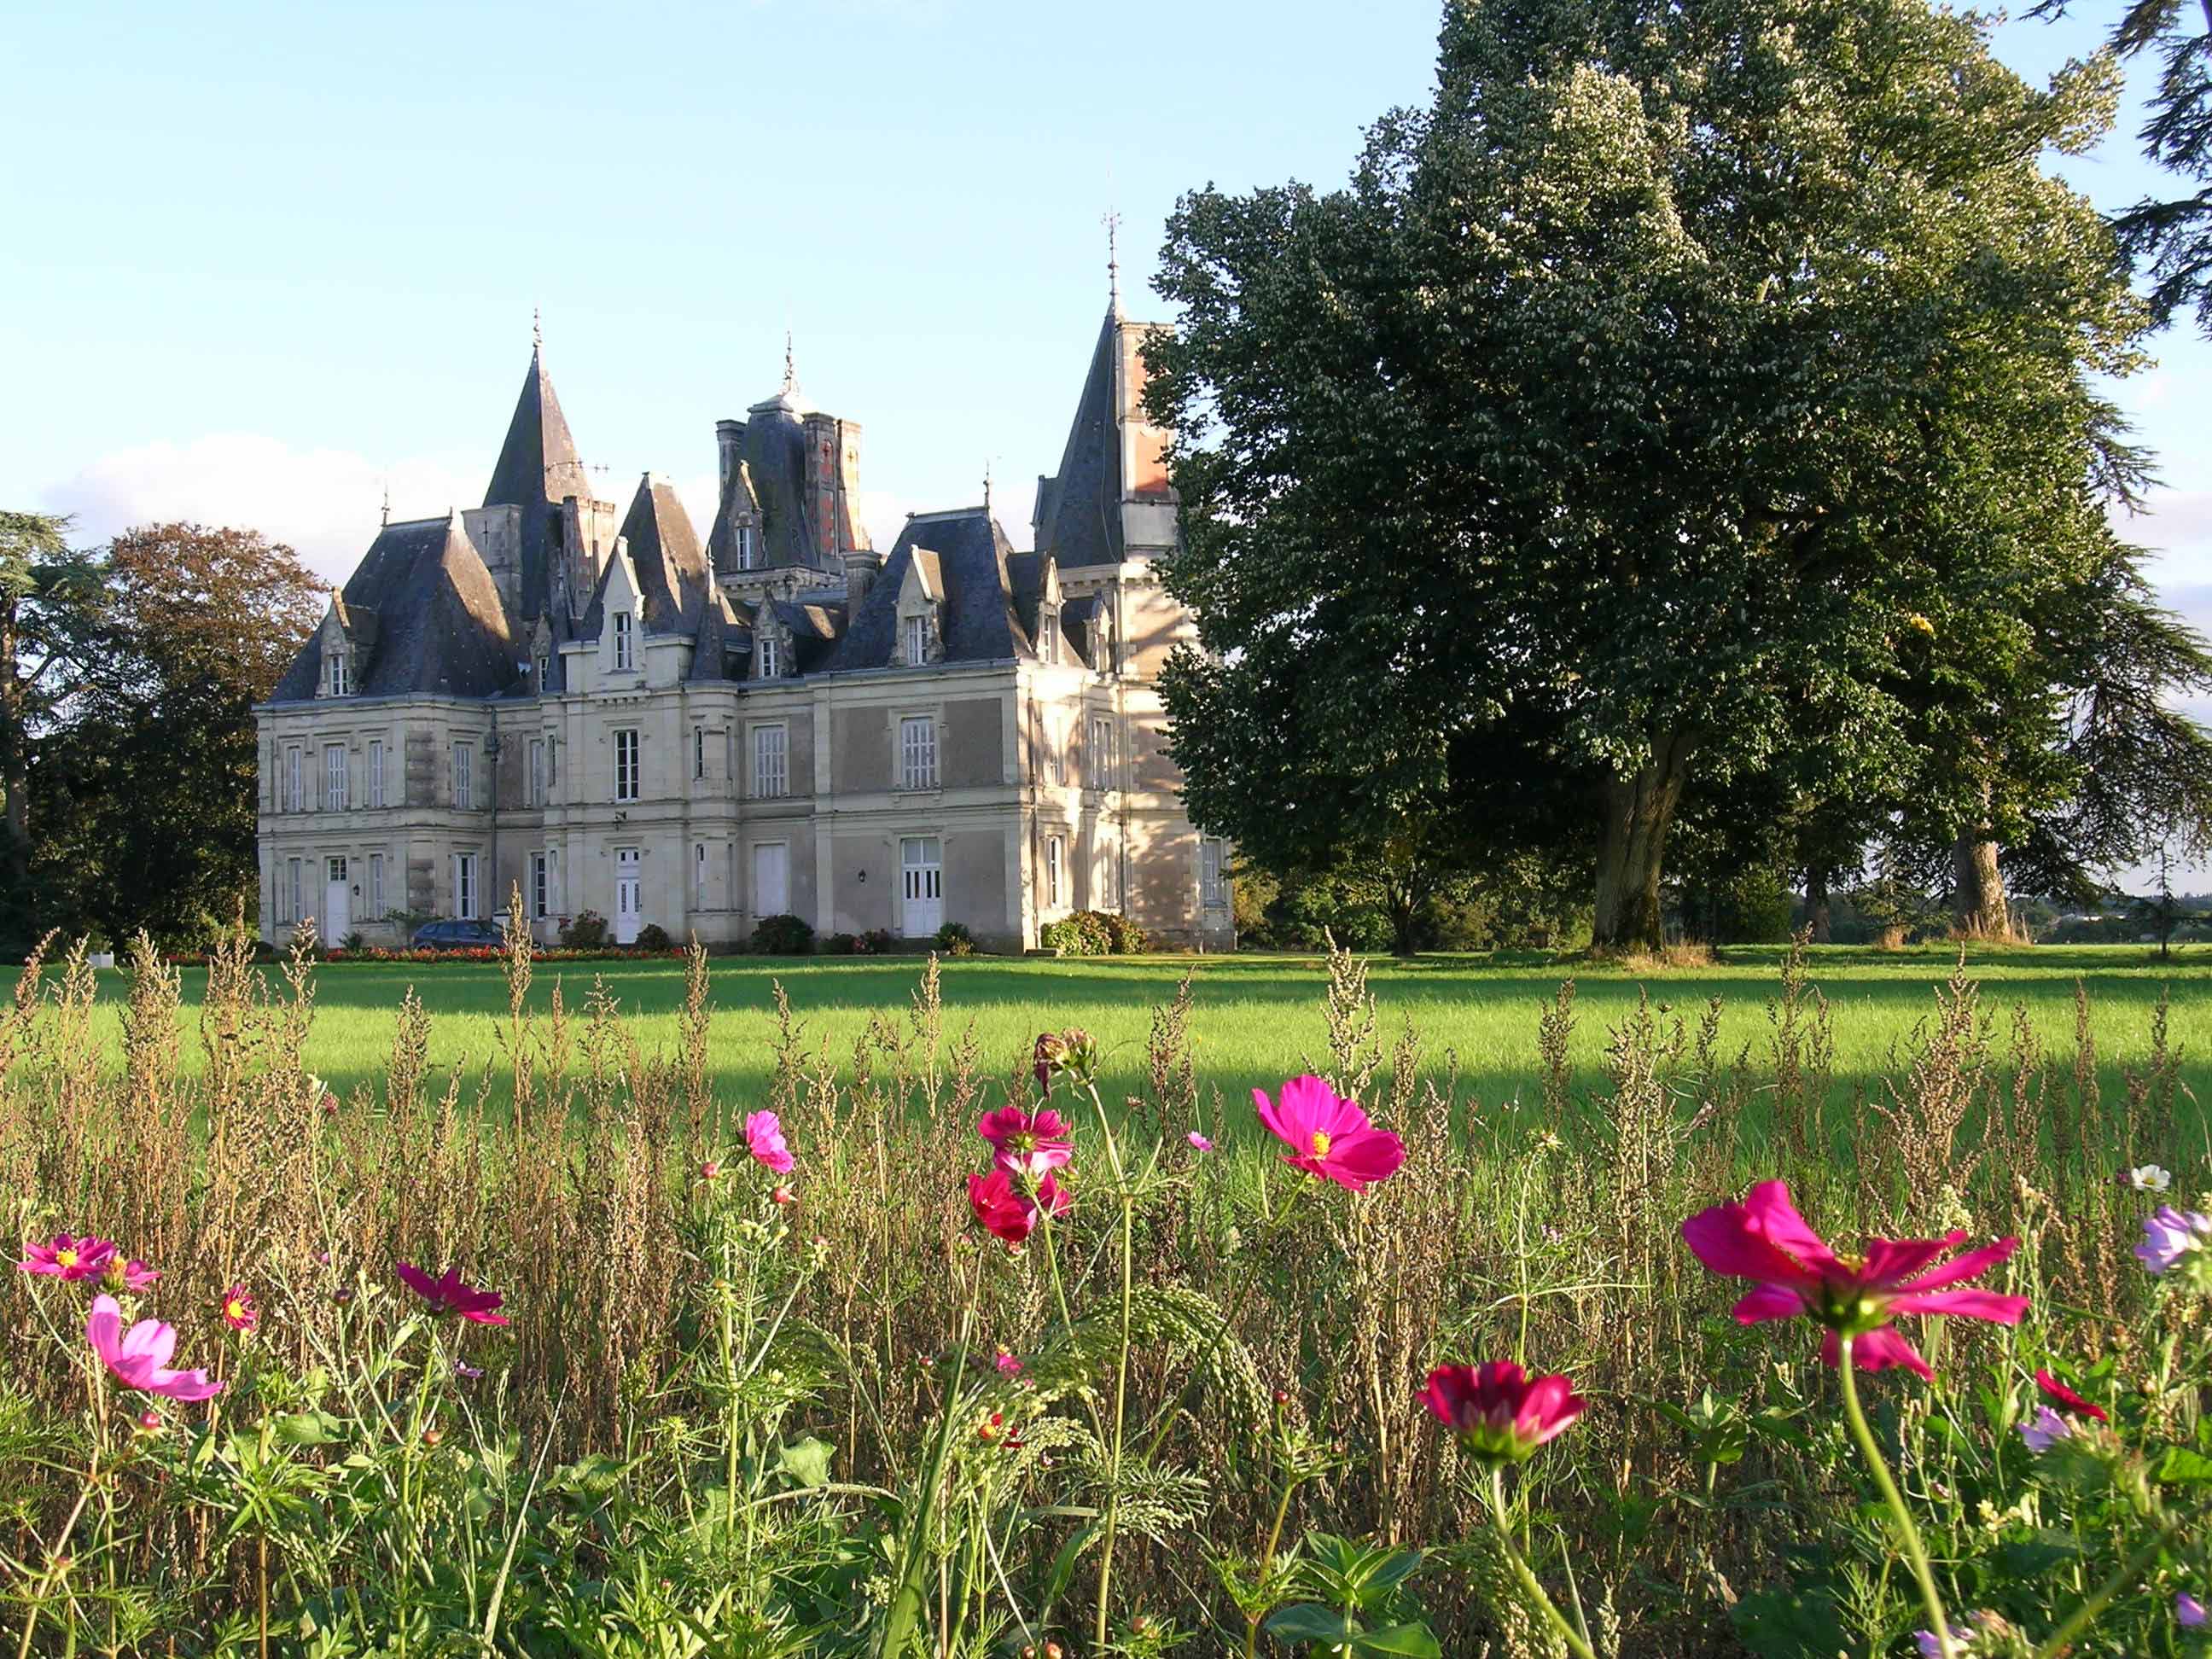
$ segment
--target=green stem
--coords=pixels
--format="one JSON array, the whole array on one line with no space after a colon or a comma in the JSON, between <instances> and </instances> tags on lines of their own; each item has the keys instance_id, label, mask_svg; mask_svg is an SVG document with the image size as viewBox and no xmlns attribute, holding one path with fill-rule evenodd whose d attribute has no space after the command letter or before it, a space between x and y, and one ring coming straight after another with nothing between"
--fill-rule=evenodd
<instances>
[{"instance_id":1,"label":"green stem","mask_svg":"<svg viewBox=\"0 0 2212 1659\"><path fill-rule=\"evenodd\" d=\"M1109 1487L1102 1523L1101 1554L1094 1632L1094 1650L1105 1653L1109 1637L1110 1589L1117 1527L1124 1442L1133 1291L1133 1200L1119 1154L1117 1143L1094 1083L1085 1085L1104 1135L1109 1169L1115 1181L1121 1216L1121 1274L1119 1336L1112 1428L1108 1462Z\"/></svg>"},{"instance_id":2,"label":"green stem","mask_svg":"<svg viewBox=\"0 0 2212 1659\"><path fill-rule=\"evenodd\" d=\"M35 1628L47 1595L60 1578L64 1550L92 1496L97 1480L100 1447L97 1442L88 1468L85 1483L74 1506L49 1550L47 1565L32 1595L17 1652L17 1659L27 1659Z\"/></svg>"},{"instance_id":3,"label":"green stem","mask_svg":"<svg viewBox=\"0 0 2212 1659\"><path fill-rule=\"evenodd\" d=\"M1955 1659L1950 1625L1919 1532L1869 1425L1858 1398L1855 1378L1854 1335L1839 1336L1838 1363L1845 1418L1851 1435L1872 1474L1889 1510L1919 1590L1942 1659Z\"/></svg>"},{"instance_id":4,"label":"green stem","mask_svg":"<svg viewBox=\"0 0 2212 1659\"><path fill-rule=\"evenodd\" d=\"M2064 1621L2034 1650L2034 1659L2053 1659L2068 1650L2070 1643L2089 1627L2096 1616L2151 1563L2190 1517L2179 1512L2171 1515L2154 1534L2117 1567L2112 1574L2075 1608Z\"/></svg>"},{"instance_id":5,"label":"green stem","mask_svg":"<svg viewBox=\"0 0 2212 1659\"><path fill-rule=\"evenodd\" d=\"M1298 1483L1286 1470L1282 1491L1261 1559L1256 1592L1264 1595L1290 1505ZM1262 1614L1249 1613L1245 1615L1247 1628L1245 1650L1246 1659L1256 1659L1256 1642Z\"/></svg>"},{"instance_id":6,"label":"green stem","mask_svg":"<svg viewBox=\"0 0 2212 1659\"><path fill-rule=\"evenodd\" d=\"M1522 1588L1540 1609L1577 1659L1597 1659L1589 1642L1562 1615L1516 1547L1507 1517L1501 1465L1494 1462L1491 1465L1489 1489L1492 1515L1495 1530L1508 1562Z\"/></svg>"}]
</instances>

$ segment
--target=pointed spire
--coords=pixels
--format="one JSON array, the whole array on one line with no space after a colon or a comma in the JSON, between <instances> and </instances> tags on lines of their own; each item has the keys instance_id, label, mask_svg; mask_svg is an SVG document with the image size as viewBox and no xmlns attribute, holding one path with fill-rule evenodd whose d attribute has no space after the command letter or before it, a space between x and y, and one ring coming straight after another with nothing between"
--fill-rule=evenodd
<instances>
[{"instance_id":1,"label":"pointed spire","mask_svg":"<svg viewBox=\"0 0 2212 1659\"><path fill-rule=\"evenodd\" d=\"M1110 209L1102 216L1101 222L1107 231L1109 249L1108 270L1109 283L1109 313L1117 319L1121 313L1118 280L1118 258L1117 255L1118 228L1122 217L1118 211Z\"/></svg>"}]
</instances>

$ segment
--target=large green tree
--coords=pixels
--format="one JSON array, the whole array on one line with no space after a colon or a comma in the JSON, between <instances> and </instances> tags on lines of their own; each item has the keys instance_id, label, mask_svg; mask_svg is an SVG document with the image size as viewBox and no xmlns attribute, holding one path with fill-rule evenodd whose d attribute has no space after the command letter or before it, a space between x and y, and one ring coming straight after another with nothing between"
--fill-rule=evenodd
<instances>
[{"instance_id":1,"label":"large green tree","mask_svg":"<svg viewBox=\"0 0 2212 1659\"><path fill-rule=\"evenodd\" d=\"M2081 549L2135 466L2090 376L2129 370L2142 319L2103 222L2037 163L2044 151L2093 143L2111 118L2114 76L2101 61L2033 88L1990 57L1980 24L1913 0L1518 0L1448 11L1433 106L1382 120L1348 188L1193 193L1171 218L1160 281L1182 325L1151 347L1152 410L1179 432L1172 462L1188 526L1167 578L1198 615L1203 647L1174 664L1165 686L1194 814L1247 845L1375 836L1410 815L1476 846L1507 836L1595 846L1595 941L1608 947L1657 944L1665 838L1687 787L1765 769L1814 732L1852 769L1899 781L1911 771L1912 726L1893 688L1925 630L1954 612L2016 611L2086 575Z\"/></svg>"}]
</instances>

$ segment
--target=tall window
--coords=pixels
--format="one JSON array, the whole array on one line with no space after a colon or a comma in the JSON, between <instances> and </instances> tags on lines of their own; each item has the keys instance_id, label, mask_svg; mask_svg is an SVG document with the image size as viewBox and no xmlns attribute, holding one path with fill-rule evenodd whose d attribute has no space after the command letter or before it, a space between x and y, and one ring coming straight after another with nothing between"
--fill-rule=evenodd
<instances>
[{"instance_id":1,"label":"tall window","mask_svg":"<svg viewBox=\"0 0 2212 1659\"><path fill-rule=\"evenodd\" d=\"M1092 716L1090 726L1090 787L1095 789L1109 789L1115 787L1115 733L1111 718L1104 716Z\"/></svg>"},{"instance_id":2,"label":"tall window","mask_svg":"<svg viewBox=\"0 0 2212 1659\"><path fill-rule=\"evenodd\" d=\"M1121 907L1119 887L1119 860L1116 849L1109 844L1098 850L1093 884L1093 908L1103 910L1118 910Z\"/></svg>"},{"instance_id":3,"label":"tall window","mask_svg":"<svg viewBox=\"0 0 2212 1659\"><path fill-rule=\"evenodd\" d=\"M478 855L472 853L457 854L454 858L454 914L458 920L478 920Z\"/></svg>"},{"instance_id":4,"label":"tall window","mask_svg":"<svg viewBox=\"0 0 2212 1659\"><path fill-rule=\"evenodd\" d=\"M325 805L327 810L345 811L349 806L349 783L348 766L348 751L343 744L325 744Z\"/></svg>"},{"instance_id":5,"label":"tall window","mask_svg":"<svg viewBox=\"0 0 2212 1659\"><path fill-rule=\"evenodd\" d=\"M704 842L694 844L694 880L693 908L700 910L706 909L708 900L708 848Z\"/></svg>"},{"instance_id":6,"label":"tall window","mask_svg":"<svg viewBox=\"0 0 2212 1659\"><path fill-rule=\"evenodd\" d=\"M909 616L906 620L905 659L909 665L921 665L927 661L929 641L929 620L925 613Z\"/></svg>"},{"instance_id":7,"label":"tall window","mask_svg":"<svg viewBox=\"0 0 2212 1659\"><path fill-rule=\"evenodd\" d=\"M465 743L456 743L453 749L453 805L459 811L474 811L473 763L474 754L471 746Z\"/></svg>"},{"instance_id":8,"label":"tall window","mask_svg":"<svg viewBox=\"0 0 2212 1659\"><path fill-rule=\"evenodd\" d=\"M543 920L550 916L551 902L550 855L543 851L532 854L530 863L531 883L530 897L530 915L533 919Z\"/></svg>"},{"instance_id":9,"label":"tall window","mask_svg":"<svg viewBox=\"0 0 2212 1659\"><path fill-rule=\"evenodd\" d=\"M1046 902L1048 907L1057 908L1063 903L1063 888L1065 857L1064 837L1055 835L1046 837L1045 849Z\"/></svg>"},{"instance_id":10,"label":"tall window","mask_svg":"<svg viewBox=\"0 0 2212 1659\"><path fill-rule=\"evenodd\" d=\"M368 742L367 755L367 788L368 806L377 810L386 805L385 787L385 746L382 739L372 739Z\"/></svg>"},{"instance_id":11,"label":"tall window","mask_svg":"<svg viewBox=\"0 0 2212 1659\"><path fill-rule=\"evenodd\" d=\"M537 690L543 696L549 689L551 659L550 653L540 652L536 657L535 683Z\"/></svg>"},{"instance_id":12,"label":"tall window","mask_svg":"<svg viewBox=\"0 0 2212 1659\"><path fill-rule=\"evenodd\" d=\"M1051 782L1055 785L1065 785L1066 781L1066 745L1062 740L1054 718L1040 713L1041 739L1046 753L1046 765Z\"/></svg>"},{"instance_id":13,"label":"tall window","mask_svg":"<svg viewBox=\"0 0 2212 1659\"><path fill-rule=\"evenodd\" d=\"M932 789L938 787L938 751L934 717L924 715L902 718L900 723L901 738L901 787L908 790Z\"/></svg>"},{"instance_id":14,"label":"tall window","mask_svg":"<svg viewBox=\"0 0 2212 1659\"><path fill-rule=\"evenodd\" d=\"M529 740L527 750L527 775L526 782L527 805L543 807L548 798L547 746L545 738L537 738Z\"/></svg>"},{"instance_id":15,"label":"tall window","mask_svg":"<svg viewBox=\"0 0 2212 1659\"><path fill-rule=\"evenodd\" d=\"M640 759L640 732L634 728L623 728L614 732L615 754L615 799L619 802L631 802L639 799L641 777Z\"/></svg>"},{"instance_id":16,"label":"tall window","mask_svg":"<svg viewBox=\"0 0 2212 1659\"><path fill-rule=\"evenodd\" d=\"M1204 837L1200 842L1200 902L1205 908L1216 909L1226 908L1228 902L1226 875L1226 845L1222 840Z\"/></svg>"},{"instance_id":17,"label":"tall window","mask_svg":"<svg viewBox=\"0 0 2212 1659\"><path fill-rule=\"evenodd\" d=\"M350 689L349 660L343 653L333 653L326 660L326 691L331 696L342 696L349 695Z\"/></svg>"},{"instance_id":18,"label":"tall window","mask_svg":"<svg viewBox=\"0 0 2212 1659\"><path fill-rule=\"evenodd\" d=\"M1059 623L1057 609L1050 607L1041 607L1038 634L1038 651L1041 660L1048 664L1057 662L1059 652Z\"/></svg>"},{"instance_id":19,"label":"tall window","mask_svg":"<svg viewBox=\"0 0 2212 1659\"><path fill-rule=\"evenodd\" d=\"M764 678L780 678L783 672L781 642L775 636L763 634L757 638L757 647L758 677Z\"/></svg>"},{"instance_id":20,"label":"tall window","mask_svg":"<svg viewBox=\"0 0 2212 1659\"><path fill-rule=\"evenodd\" d=\"M755 529L748 526L739 526L733 530L738 570L752 570L758 566L758 544Z\"/></svg>"},{"instance_id":21,"label":"tall window","mask_svg":"<svg viewBox=\"0 0 2212 1659\"><path fill-rule=\"evenodd\" d=\"M302 750L299 745L290 745L285 750L283 779L283 811L297 813L302 810L302 778L303 769Z\"/></svg>"},{"instance_id":22,"label":"tall window","mask_svg":"<svg viewBox=\"0 0 2212 1659\"><path fill-rule=\"evenodd\" d=\"M295 923L303 917L303 860L293 857L287 863L286 913L283 920Z\"/></svg>"},{"instance_id":23,"label":"tall window","mask_svg":"<svg viewBox=\"0 0 2212 1659\"><path fill-rule=\"evenodd\" d=\"M614 646L614 667L619 671L632 669L635 665L635 646L632 614L625 610L611 613Z\"/></svg>"},{"instance_id":24,"label":"tall window","mask_svg":"<svg viewBox=\"0 0 2212 1659\"><path fill-rule=\"evenodd\" d=\"M704 779L707 772L706 759L706 732L703 726L695 726L693 729L693 768L692 775L695 780Z\"/></svg>"},{"instance_id":25,"label":"tall window","mask_svg":"<svg viewBox=\"0 0 2212 1659\"><path fill-rule=\"evenodd\" d=\"M788 793L787 729L782 723L755 726L752 729L752 763L751 794L759 799L781 798Z\"/></svg>"},{"instance_id":26,"label":"tall window","mask_svg":"<svg viewBox=\"0 0 2212 1659\"><path fill-rule=\"evenodd\" d=\"M368 859L368 921L382 921L386 914L385 889L386 859L382 853L372 853Z\"/></svg>"}]
</instances>

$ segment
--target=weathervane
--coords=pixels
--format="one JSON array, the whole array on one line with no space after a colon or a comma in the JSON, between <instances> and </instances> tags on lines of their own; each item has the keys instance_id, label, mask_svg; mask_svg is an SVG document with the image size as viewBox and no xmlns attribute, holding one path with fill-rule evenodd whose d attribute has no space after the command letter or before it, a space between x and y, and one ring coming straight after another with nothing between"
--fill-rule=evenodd
<instances>
[{"instance_id":1,"label":"weathervane","mask_svg":"<svg viewBox=\"0 0 2212 1659\"><path fill-rule=\"evenodd\" d=\"M795 368L793 332L787 325L782 391L787 394L793 393L796 388Z\"/></svg>"},{"instance_id":2,"label":"weathervane","mask_svg":"<svg viewBox=\"0 0 2212 1659\"><path fill-rule=\"evenodd\" d=\"M532 321L533 356L537 355L542 349L542 336L541 314L538 307L533 306Z\"/></svg>"},{"instance_id":3,"label":"weathervane","mask_svg":"<svg viewBox=\"0 0 2212 1659\"><path fill-rule=\"evenodd\" d=\"M1118 283L1117 235L1121 216L1117 210L1110 210L1102 216L1101 222L1107 231L1109 245L1109 304L1117 314L1120 309Z\"/></svg>"},{"instance_id":4,"label":"weathervane","mask_svg":"<svg viewBox=\"0 0 2212 1659\"><path fill-rule=\"evenodd\" d=\"M992 501L992 474L990 459L987 457L983 475L983 506L987 515L990 509Z\"/></svg>"}]
</instances>

